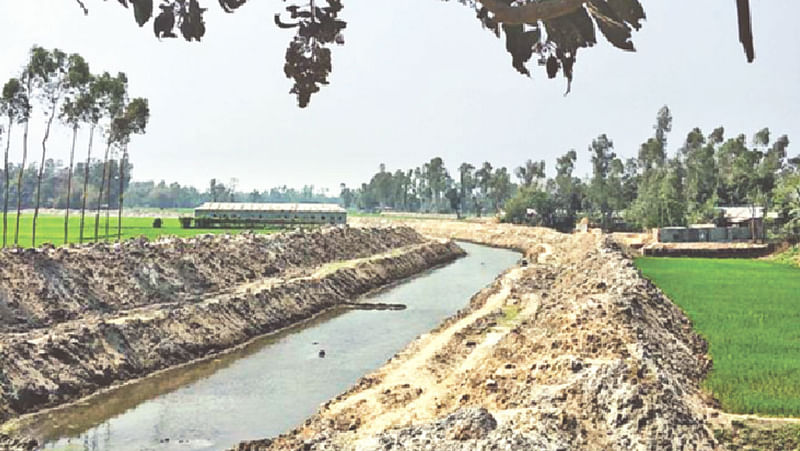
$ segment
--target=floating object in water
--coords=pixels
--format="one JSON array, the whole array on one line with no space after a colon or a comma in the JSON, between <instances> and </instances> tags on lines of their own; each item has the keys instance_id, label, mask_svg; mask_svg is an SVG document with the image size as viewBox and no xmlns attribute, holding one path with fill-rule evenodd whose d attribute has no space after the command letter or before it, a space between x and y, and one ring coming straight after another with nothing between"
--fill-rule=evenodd
<instances>
[{"instance_id":1,"label":"floating object in water","mask_svg":"<svg viewBox=\"0 0 800 451\"><path fill-rule=\"evenodd\" d=\"M325 350L320 350L318 354L319 358L325 358L326 354Z\"/></svg>"}]
</instances>

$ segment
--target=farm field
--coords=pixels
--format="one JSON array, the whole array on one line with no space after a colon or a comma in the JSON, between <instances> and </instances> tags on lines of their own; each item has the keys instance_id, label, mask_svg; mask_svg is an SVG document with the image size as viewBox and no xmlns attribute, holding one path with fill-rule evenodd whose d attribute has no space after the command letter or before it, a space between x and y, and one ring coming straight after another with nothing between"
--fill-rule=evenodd
<instances>
[{"instance_id":1,"label":"farm field","mask_svg":"<svg viewBox=\"0 0 800 451\"><path fill-rule=\"evenodd\" d=\"M162 225L160 229L153 228L154 217L123 217L122 239L144 236L151 240L164 236L174 236L185 237L208 233L242 233L241 229L230 230L220 229L181 229L178 218L162 218ZM37 236L37 246L47 242L58 246L64 244L64 215L44 215L40 214L38 219ZM20 247L31 247L32 224L33 214L22 214L20 220L19 243ZM69 242L74 243L79 243L80 215L71 215L69 225ZM93 214L86 217L84 231L84 242L93 242L95 219ZM10 214L8 220L8 247L13 246L16 215ZM113 215L109 220L109 241L116 241L117 217ZM101 215L99 226L99 238L101 242L105 238L105 216ZM281 230L276 228L257 230L261 233L273 233Z\"/></svg>"},{"instance_id":2,"label":"farm field","mask_svg":"<svg viewBox=\"0 0 800 451\"><path fill-rule=\"evenodd\" d=\"M722 404L723 410L734 413L756 414L775 416L800 416L800 307L800 269L787 264L757 260L666 258L641 258L636 260L637 267L687 313L699 333L708 340L714 367L704 385Z\"/></svg>"}]
</instances>

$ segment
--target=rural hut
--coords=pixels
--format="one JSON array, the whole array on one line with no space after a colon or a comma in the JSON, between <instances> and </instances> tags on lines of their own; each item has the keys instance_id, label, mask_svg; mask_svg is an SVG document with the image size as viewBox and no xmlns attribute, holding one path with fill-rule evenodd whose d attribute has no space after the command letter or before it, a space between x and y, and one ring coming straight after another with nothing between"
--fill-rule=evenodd
<instances>
[{"instance_id":1,"label":"rural hut","mask_svg":"<svg viewBox=\"0 0 800 451\"><path fill-rule=\"evenodd\" d=\"M760 206L732 206L728 207L718 207L719 216L718 225L731 228L744 228L748 230L747 234L749 238L756 239L763 236L764 228L764 208ZM741 236L745 236L742 230Z\"/></svg>"}]
</instances>

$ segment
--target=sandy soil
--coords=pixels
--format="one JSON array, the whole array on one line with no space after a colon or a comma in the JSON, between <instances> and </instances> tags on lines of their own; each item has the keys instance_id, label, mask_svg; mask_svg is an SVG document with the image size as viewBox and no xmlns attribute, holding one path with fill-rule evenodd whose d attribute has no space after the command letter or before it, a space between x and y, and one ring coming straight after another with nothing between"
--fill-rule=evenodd
<instances>
[{"instance_id":1,"label":"sandy soil","mask_svg":"<svg viewBox=\"0 0 800 451\"><path fill-rule=\"evenodd\" d=\"M610 237L594 233L563 235L550 230L497 224L420 220L399 221L428 236L471 241L524 251L529 264L510 269L471 300L470 306L428 334L423 335L378 370L365 376L350 390L325 404L304 424L280 437L241 443L236 450L384 450L425 449L448 450L498 449L526 450L609 449L672 450L737 448L730 432L740 419L719 413L712 398L699 386L711 366L705 342L695 334L686 316L636 270ZM364 226L397 224L373 218L355 218L354 223ZM774 429L766 428L763 437L776 437Z\"/></svg>"}]
</instances>

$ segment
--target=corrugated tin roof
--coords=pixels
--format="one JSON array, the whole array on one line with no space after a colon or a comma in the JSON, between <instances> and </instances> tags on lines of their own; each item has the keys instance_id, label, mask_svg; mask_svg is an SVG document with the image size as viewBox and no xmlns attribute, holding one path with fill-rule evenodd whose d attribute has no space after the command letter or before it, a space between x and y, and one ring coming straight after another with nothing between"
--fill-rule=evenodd
<instances>
[{"instance_id":1,"label":"corrugated tin roof","mask_svg":"<svg viewBox=\"0 0 800 451\"><path fill-rule=\"evenodd\" d=\"M754 207L746 206L736 206L734 207L720 207L718 208L724 212L725 217L729 222L736 223L747 221L751 219L758 219L763 218L763 207L758 206Z\"/></svg>"},{"instance_id":2,"label":"corrugated tin roof","mask_svg":"<svg viewBox=\"0 0 800 451\"><path fill-rule=\"evenodd\" d=\"M257 211L261 212L265 211L278 212L313 212L336 213L344 213L347 211L336 204L316 203L243 203L221 202L207 202L194 209L197 211Z\"/></svg>"}]
</instances>

